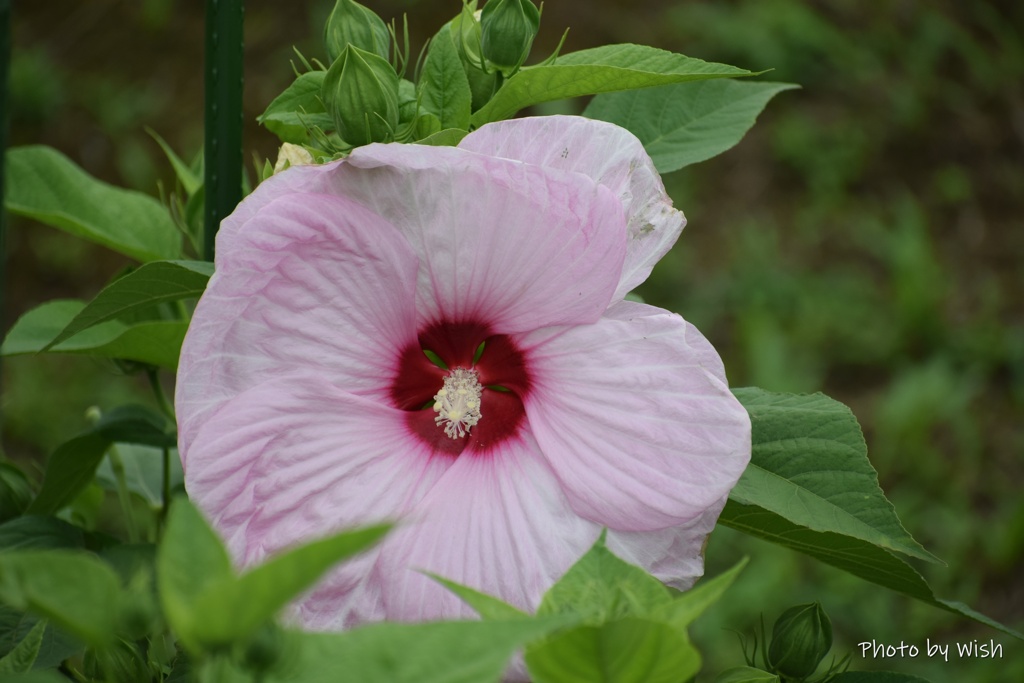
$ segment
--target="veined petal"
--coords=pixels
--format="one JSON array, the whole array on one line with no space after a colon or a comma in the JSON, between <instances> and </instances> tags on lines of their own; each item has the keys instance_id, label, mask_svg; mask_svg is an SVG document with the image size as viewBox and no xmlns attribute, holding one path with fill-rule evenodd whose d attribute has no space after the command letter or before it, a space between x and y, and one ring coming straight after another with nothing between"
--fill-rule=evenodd
<instances>
[{"instance_id":1,"label":"veined petal","mask_svg":"<svg viewBox=\"0 0 1024 683\"><path fill-rule=\"evenodd\" d=\"M704 574L704 546L709 535L713 530L728 496L724 495L719 501L708 508L697 518L688 523L654 531L627 532L610 529L607 538L607 547L624 560L643 567L661 581L679 590L688 590Z\"/></svg>"},{"instance_id":2,"label":"veined petal","mask_svg":"<svg viewBox=\"0 0 1024 683\"><path fill-rule=\"evenodd\" d=\"M415 283L418 261L403 237L384 220L351 201L334 196L292 193L273 198L245 221L235 225L229 248L217 251L217 269L199 303L183 345L179 368L176 398L182 458L203 420L225 401L265 380L311 370L348 392L382 397L387 393L401 350L415 340Z\"/></svg>"},{"instance_id":3,"label":"veined petal","mask_svg":"<svg viewBox=\"0 0 1024 683\"><path fill-rule=\"evenodd\" d=\"M536 388L525 403L528 422L545 456L561 482L575 511L585 518L616 530L647 531L690 523L723 498L736 482L751 457L749 416L718 375L720 364L709 368L707 341L688 337L688 326L679 316L633 302L619 302L599 323L557 331L545 330L518 339L535 369Z\"/></svg>"},{"instance_id":4,"label":"veined petal","mask_svg":"<svg viewBox=\"0 0 1024 683\"><path fill-rule=\"evenodd\" d=\"M476 616L474 612L440 584L414 570L425 570L492 595L525 610L534 611L545 591L589 548L600 533L600 526L580 518L572 511L553 473L540 455L532 437L524 430L519 439L506 441L483 457L459 457L411 512L408 523L385 542L376 572L382 585L386 615L390 619L419 620Z\"/></svg>"},{"instance_id":5,"label":"veined petal","mask_svg":"<svg viewBox=\"0 0 1024 683\"><path fill-rule=\"evenodd\" d=\"M659 175L641 142L629 131L613 124L574 116L544 116L509 120L489 124L467 135L457 146L487 155L518 160L539 166L581 173L609 188L622 203L628 223L628 245L621 278L612 300L620 300L631 290L647 279L653 267L674 244L686 223L682 212L673 208Z\"/></svg>"},{"instance_id":6,"label":"veined petal","mask_svg":"<svg viewBox=\"0 0 1024 683\"><path fill-rule=\"evenodd\" d=\"M381 403L348 394L313 374L269 381L246 391L227 402L202 425L186 456L185 488L224 539L235 562L242 566L254 565L285 548L347 528L399 518L424 495L451 465L451 459L433 456L431 450L409 435L402 412ZM320 600L308 598L297 605L292 614L314 628L340 627L354 620L353 612L363 616L379 610L379 589L365 579L379 550L371 550L366 557L335 570L313 590Z\"/></svg>"},{"instance_id":7,"label":"veined petal","mask_svg":"<svg viewBox=\"0 0 1024 683\"><path fill-rule=\"evenodd\" d=\"M579 174L538 167L452 148L378 144L358 148L329 175L320 176L325 191L354 198L399 228L420 258L418 305L421 326L439 321L485 320L493 333L521 332L547 325L588 323L597 320L610 303L620 275L626 248L625 221L619 201L604 187Z\"/></svg>"}]
</instances>

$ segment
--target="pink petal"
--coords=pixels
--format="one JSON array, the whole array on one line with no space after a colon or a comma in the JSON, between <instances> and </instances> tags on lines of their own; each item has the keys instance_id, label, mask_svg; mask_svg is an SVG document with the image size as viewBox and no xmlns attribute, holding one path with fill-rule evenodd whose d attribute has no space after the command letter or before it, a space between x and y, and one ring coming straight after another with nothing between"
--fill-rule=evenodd
<instances>
[{"instance_id":1,"label":"pink petal","mask_svg":"<svg viewBox=\"0 0 1024 683\"><path fill-rule=\"evenodd\" d=\"M628 222L629 241L621 278L613 299L617 300L647 279L653 267L675 242L686 222L682 212L674 209L658 173L640 141L630 132L616 125L575 116L544 116L503 121L486 125L468 135L460 142L459 147L491 156L513 159L544 167L582 173L609 188L622 203Z\"/></svg>"},{"instance_id":2,"label":"pink petal","mask_svg":"<svg viewBox=\"0 0 1024 683\"><path fill-rule=\"evenodd\" d=\"M496 334L523 331L546 325L594 322L608 305L619 280L626 247L625 221L619 201L605 188L580 175L484 156L458 149L412 145L371 145L357 149L347 160L320 177L324 190L357 200L399 228L421 259L417 304L421 325L443 319L485 321Z\"/></svg>"},{"instance_id":3,"label":"pink petal","mask_svg":"<svg viewBox=\"0 0 1024 683\"><path fill-rule=\"evenodd\" d=\"M713 531L720 513L728 497L724 495L719 501L708 508L697 518L686 524L655 531L636 532L609 530L607 538L607 546L614 553L626 561L643 567L658 579L679 590L688 590L704 574L704 546L709 535Z\"/></svg>"},{"instance_id":4,"label":"pink petal","mask_svg":"<svg viewBox=\"0 0 1024 683\"><path fill-rule=\"evenodd\" d=\"M415 569L425 570L498 597L524 610L535 611L544 592L590 547L601 531L597 525L580 518L572 511L555 478L528 432L522 432L519 440L506 442L483 457L461 456L412 511L408 525L386 543L377 566L388 618L406 620L471 617L476 614L447 590Z\"/></svg>"},{"instance_id":5,"label":"pink petal","mask_svg":"<svg viewBox=\"0 0 1024 683\"><path fill-rule=\"evenodd\" d=\"M561 482L575 511L585 518L614 529L629 531L654 530L693 522L729 492L750 459L750 428L748 415L718 375L720 364L709 364L706 340L687 335L690 328L679 316L631 302L619 302L598 324L557 330L542 330L519 339L535 371L537 386L525 403L528 420L542 451Z\"/></svg>"},{"instance_id":6,"label":"pink petal","mask_svg":"<svg viewBox=\"0 0 1024 683\"><path fill-rule=\"evenodd\" d=\"M360 525L398 518L429 491L453 462L449 458L438 457L406 431L403 412L377 402L345 393L322 378L311 374L267 381L229 400L201 426L187 456L186 489L224 539L236 563L245 566L256 564L287 547ZM340 627L379 612L379 589L366 581L378 550L331 573L314 591L318 598L301 601L292 614L314 628Z\"/></svg>"},{"instance_id":7,"label":"pink petal","mask_svg":"<svg viewBox=\"0 0 1024 683\"><path fill-rule=\"evenodd\" d=\"M418 261L401 235L383 220L351 202L335 196L293 193L275 197L242 223L235 222L231 238L221 244L231 246L217 251L217 270L198 306L183 346L179 367L176 398L183 462L188 456L188 447L203 420L227 400L265 380L311 370L350 393L384 395L403 347L415 341L415 280Z\"/></svg>"}]
</instances>

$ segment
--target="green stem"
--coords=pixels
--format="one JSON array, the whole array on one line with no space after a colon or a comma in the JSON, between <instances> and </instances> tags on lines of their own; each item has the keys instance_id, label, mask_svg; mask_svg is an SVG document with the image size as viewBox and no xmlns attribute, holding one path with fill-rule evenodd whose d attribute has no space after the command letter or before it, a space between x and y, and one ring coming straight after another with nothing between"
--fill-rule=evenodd
<instances>
[{"instance_id":1,"label":"green stem","mask_svg":"<svg viewBox=\"0 0 1024 683\"><path fill-rule=\"evenodd\" d=\"M212 262L214 255L215 236L221 221L232 212L242 197L242 132L243 120L242 103L243 81L243 0L207 0L206 7L205 112L205 188L204 257Z\"/></svg>"},{"instance_id":2,"label":"green stem","mask_svg":"<svg viewBox=\"0 0 1024 683\"><path fill-rule=\"evenodd\" d=\"M151 367L147 369L147 376L159 409L174 423L176 418L173 406L163 390L159 377L159 371L155 368Z\"/></svg>"},{"instance_id":3,"label":"green stem","mask_svg":"<svg viewBox=\"0 0 1024 683\"><path fill-rule=\"evenodd\" d=\"M171 500L171 460L170 449L164 448L162 452L162 505L158 517L158 534L162 535ZM155 368L148 368L147 376L160 410L173 422L175 421L174 409L162 388L159 377L159 371Z\"/></svg>"},{"instance_id":4,"label":"green stem","mask_svg":"<svg viewBox=\"0 0 1024 683\"><path fill-rule=\"evenodd\" d=\"M113 472L116 478L118 498L122 509L122 513L125 520L129 542L138 543L138 530L130 493L127 484L124 464L116 445L111 445L108 454Z\"/></svg>"},{"instance_id":5,"label":"green stem","mask_svg":"<svg viewBox=\"0 0 1024 683\"><path fill-rule=\"evenodd\" d=\"M158 534L162 537L171 500L171 460L170 449L164 448L162 451L163 464L162 495L162 505L158 520Z\"/></svg>"}]
</instances>

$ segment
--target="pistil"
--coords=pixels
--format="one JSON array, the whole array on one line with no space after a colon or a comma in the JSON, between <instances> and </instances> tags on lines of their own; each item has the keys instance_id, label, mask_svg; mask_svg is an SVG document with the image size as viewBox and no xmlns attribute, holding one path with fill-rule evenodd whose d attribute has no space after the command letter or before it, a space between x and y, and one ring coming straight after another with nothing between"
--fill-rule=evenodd
<instances>
[{"instance_id":1,"label":"pistil","mask_svg":"<svg viewBox=\"0 0 1024 683\"><path fill-rule=\"evenodd\" d=\"M480 405L483 388L475 371L463 368L456 368L444 378L443 386L434 397L433 410L438 413L434 420L436 425L444 427L445 434L454 440L468 435L470 429L478 423L481 418Z\"/></svg>"}]
</instances>

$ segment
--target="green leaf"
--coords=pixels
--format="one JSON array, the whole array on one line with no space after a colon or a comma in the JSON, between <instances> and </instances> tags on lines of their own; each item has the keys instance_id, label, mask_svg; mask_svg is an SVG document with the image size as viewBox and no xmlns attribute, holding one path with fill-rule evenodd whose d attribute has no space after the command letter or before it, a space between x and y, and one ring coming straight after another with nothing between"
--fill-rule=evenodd
<instances>
[{"instance_id":1,"label":"green leaf","mask_svg":"<svg viewBox=\"0 0 1024 683\"><path fill-rule=\"evenodd\" d=\"M27 550L0 553L0 599L15 609L33 612L54 622L89 645L102 647L110 643L114 636L116 613L121 591L118 577L113 570L100 560L86 553L67 550Z\"/></svg>"},{"instance_id":2,"label":"green leaf","mask_svg":"<svg viewBox=\"0 0 1024 683\"><path fill-rule=\"evenodd\" d=\"M190 197L196 193L202 186L203 181L201 175L196 173L186 164L178 156L164 139L153 130L147 127L146 131L158 144L164 152L185 192Z\"/></svg>"},{"instance_id":3,"label":"green leaf","mask_svg":"<svg viewBox=\"0 0 1024 683\"><path fill-rule=\"evenodd\" d=\"M663 623L632 617L628 617L597 626L580 626L563 633L557 634L538 644L527 647L525 658L530 673L536 683L679 683L694 675L700 669L700 656L684 635Z\"/></svg>"},{"instance_id":4,"label":"green leaf","mask_svg":"<svg viewBox=\"0 0 1024 683\"><path fill-rule=\"evenodd\" d=\"M326 75L326 71L311 71L301 75L270 103L265 112L256 119L282 141L300 144L309 142L309 129L318 126L326 131L334 128L333 119L327 113L320 95L322 85Z\"/></svg>"},{"instance_id":5,"label":"green leaf","mask_svg":"<svg viewBox=\"0 0 1024 683\"><path fill-rule=\"evenodd\" d=\"M585 615L590 623L601 623L626 615L637 615L646 616L656 609L671 602L670 592L663 584L645 571L620 559L605 547L603 534L585 555L571 567L545 594L537 612L538 616L568 612Z\"/></svg>"},{"instance_id":6,"label":"green leaf","mask_svg":"<svg viewBox=\"0 0 1024 683\"><path fill-rule=\"evenodd\" d=\"M186 646L196 652L217 648L248 637L340 560L363 550L381 538L390 527L382 525L345 532L300 546L279 555L239 577L235 575L223 544L195 507L186 498L176 499L170 510L165 536L157 555L157 572L160 597L169 622Z\"/></svg>"},{"instance_id":7,"label":"green leaf","mask_svg":"<svg viewBox=\"0 0 1024 683\"><path fill-rule=\"evenodd\" d=\"M48 350L85 329L165 302L201 297L213 271L213 264L205 261L157 261L145 264L108 285L71 320L68 324L43 350Z\"/></svg>"},{"instance_id":8,"label":"green leaf","mask_svg":"<svg viewBox=\"0 0 1024 683\"><path fill-rule=\"evenodd\" d=\"M640 139L659 172L664 174L718 155L736 145L751 127L770 99L779 92L800 87L793 84L716 79L697 82L681 83L642 90L602 94L595 97L584 111L584 116L617 124L629 130Z\"/></svg>"},{"instance_id":9,"label":"green leaf","mask_svg":"<svg viewBox=\"0 0 1024 683\"><path fill-rule=\"evenodd\" d=\"M177 439L174 425L160 413L145 406L132 404L117 407L103 414L94 426L92 430L112 443L123 443L143 445L158 448L172 448L176 446Z\"/></svg>"},{"instance_id":10,"label":"green leaf","mask_svg":"<svg viewBox=\"0 0 1024 683\"><path fill-rule=\"evenodd\" d=\"M888 588L942 609L967 617L1020 639L1024 639L1024 635L985 616L960 603L937 598L922 576L905 561L884 549L862 540L834 533L812 531L798 526L775 514L754 506L745 506L729 500L719 518L719 523L765 540L796 550L876 584Z\"/></svg>"},{"instance_id":11,"label":"green leaf","mask_svg":"<svg viewBox=\"0 0 1024 683\"><path fill-rule=\"evenodd\" d=\"M442 129L468 129L470 118L472 97L468 80L457 49L451 37L449 25L445 25L434 37L431 41L419 83L419 89L421 106L439 119Z\"/></svg>"},{"instance_id":12,"label":"green leaf","mask_svg":"<svg viewBox=\"0 0 1024 683\"><path fill-rule=\"evenodd\" d=\"M64 330L85 306L84 302L73 300L53 300L27 312L12 327L0 348L0 354L9 356L43 352L77 354L129 360L174 369L177 365L180 348L189 323L183 321L151 321L129 325L113 319L99 323L48 349L48 344Z\"/></svg>"},{"instance_id":13,"label":"green leaf","mask_svg":"<svg viewBox=\"0 0 1024 683\"><path fill-rule=\"evenodd\" d=\"M515 650L532 640L542 637L565 623L565 619L548 619L439 622L420 624L380 623L342 633L319 633L293 634L301 647L297 660L289 663L287 672L274 680L307 683L336 683L340 681L357 681L361 683L497 683Z\"/></svg>"},{"instance_id":14,"label":"green leaf","mask_svg":"<svg viewBox=\"0 0 1024 683\"><path fill-rule=\"evenodd\" d=\"M778 676L760 669L745 666L732 668L722 672L714 679L713 683L779 683L780 680Z\"/></svg>"},{"instance_id":15,"label":"green leaf","mask_svg":"<svg viewBox=\"0 0 1024 683\"><path fill-rule=\"evenodd\" d=\"M29 508L29 512L35 514L50 514L70 503L80 491L90 483L102 458L112 443L118 442L139 444L160 447L172 447L175 441L172 425L158 413L142 406L122 406L105 413L92 428L59 446L48 460L42 488Z\"/></svg>"},{"instance_id":16,"label":"green leaf","mask_svg":"<svg viewBox=\"0 0 1024 683\"><path fill-rule=\"evenodd\" d=\"M731 585L747 563L748 559L744 558L728 571L712 579L704 579L696 586L674 598L670 603L659 605L652 610L651 618L664 622L682 632L712 604L719 600L724 593Z\"/></svg>"},{"instance_id":17,"label":"green leaf","mask_svg":"<svg viewBox=\"0 0 1024 683\"><path fill-rule=\"evenodd\" d=\"M523 618L532 618L532 616L497 598L431 573L427 572L427 575L450 590L478 613L484 620L495 620Z\"/></svg>"},{"instance_id":18,"label":"green leaf","mask_svg":"<svg viewBox=\"0 0 1024 683\"><path fill-rule=\"evenodd\" d=\"M472 125L478 127L488 122L509 118L522 108L543 102L586 95L650 87L697 80L754 75L753 72L722 64L708 62L650 47L630 44L620 44L579 51L558 57L553 64L524 68L508 79L488 103L479 109L471 118Z\"/></svg>"},{"instance_id":19,"label":"green leaf","mask_svg":"<svg viewBox=\"0 0 1024 683\"><path fill-rule=\"evenodd\" d=\"M46 620L40 620L32 628L22 641L8 653L0 659L0 675L7 675L28 672L34 664L40 651L47 624Z\"/></svg>"},{"instance_id":20,"label":"green leaf","mask_svg":"<svg viewBox=\"0 0 1024 683\"><path fill-rule=\"evenodd\" d=\"M877 476L867 457L867 448L858 422L846 406L821 394L805 395L778 394L754 388L742 388L733 392L751 415L753 451L751 462L729 497L742 505L754 505L779 515L795 524L815 531L837 533L866 541L876 546L928 561L939 562L908 534L879 486Z\"/></svg>"},{"instance_id":21,"label":"green leaf","mask_svg":"<svg viewBox=\"0 0 1024 683\"><path fill-rule=\"evenodd\" d=\"M141 193L118 188L93 178L56 150L43 146L29 146L7 150L7 192L5 205L12 213L30 218L102 245L140 261L180 258L182 248L181 235L164 207L156 199Z\"/></svg>"},{"instance_id":22,"label":"green leaf","mask_svg":"<svg viewBox=\"0 0 1024 683\"><path fill-rule=\"evenodd\" d=\"M456 146L469 133L465 130L461 129L448 128L431 134L419 140L417 140L415 144L438 146Z\"/></svg>"},{"instance_id":23,"label":"green leaf","mask_svg":"<svg viewBox=\"0 0 1024 683\"><path fill-rule=\"evenodd\" d=\"M64 660L82 651L84 647L79 640L56 628L47 622L35 664L36 669L58 666ZM0 656L5 655L25 639L36 625L46 621L37 616L0 604Z\"/></svg>"},{"instance_id":24,"label":"green leaf","mask_svg":"<svg viewBox=\"0 0 1024 683\"><path fill-rule=\"evenodd\" d=\"M189 637L210 646L225 645L252 635L260 626L272 618L292 600L309 588L328 570L342 560L364 550L381 539L390 530L390 525L378 525L341 533L300 546L276 556L239 577L224 576L207 584L194 596L189 629Z\"/></svg>"},{"instance_id":25,"label":"green leaf","mask_svg":"<svg viewBox=\"0 0 1024 683\"><path fill-rule=\"evenodd\" d=\"M47 469L42 488L28 510L32 514L52 514L72 501L78 493L91 482L95 470L110 444L109 440L93 431L89 431L61 444L48 459Z\"/></svg>"},{"instance_id":26,"label":"green leaf","mask_svg":"<svg viewBox=\"0 0 1024 683\"><path fill-rule=\"evenodd\" d=\"M156 561L157 585L162 607L167 621L187 647L201 651L201 644L193 637L196 616L195 607L199 598L207 587L230 581L234 576L229 556L221 541L196 508L185 498L176 498L171 505L163 538L158 548Z\"/></svg>"},{"instance_id":27,"label":"green leaf","mask_svg":"<svg viewBox=\"0 0 1024 683\"><path fill-rule=\"evenodd\" d=\"M123 444L118 446L118 451L124 467L126 483L129 490L141 497L155 510L163 504L163 449L137 445ZM107 491L117 491L117 482L109 458L104 458L97 469L95 479ZM170 449L169 453L171 469L170 487L172 490L183 485L183 473L177 449Z\"/></svg>"},{"instance_id":28,"label":"green leaf","mask_svg":"<svg viewBox=\"0 0 1024 683\"><path fill-rule=\"evenodd\" d=\"M34 495L33 487L22 470L16 466L3 460L0 455L0 522L12 519L24 513Z\"/></svg>"},{"instance_id":29,"label":"green leaf","mask_svg":"<svg viewBox=\"0 0 1024 683\"><path fill-rule=\"evenodd\" d=\"M0 526L0 550L63 548L82 548L86 545L84 535L81 529L66 522L49 516L25 515L8 521Z\"/></svg>"},{"instance_id":30,"label":"green leaf","mask_svg":"<svg viewBox=\"0 0 1024 683\"><path fill-rule=\"evenodd\" d=\"M57 667L64 660L82 651L84 646L77 640L63 631L56 629L52 623L47 622L40 649L36 657L35 668ZM34 615L24 613L4 605L0 605L0 656L4 656L16 647L38 623L45 621Z\"/></svg>"},{"instance_id":31,"label":"green leaf","mask_svg":"<svg viewBox=\"0 0 1024 683\"><path fill-rule=\"evenodd\" d=\"M34 670L32 671L8 676L4 678L4 683L67 683L68 679L54 670Z\"/></svg>"},{"instance_id":32,"label":"green leaf","mask_svg":"<svg viewBox=\"0 0 1024 683\"><path fill-rule=\"evenodd\" d=\"M908 674L892 672L868 671L850 671L841 673L830 679L829 683L930 683L927 679Z\"/></svg>"}]
</instances>

